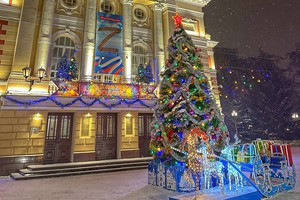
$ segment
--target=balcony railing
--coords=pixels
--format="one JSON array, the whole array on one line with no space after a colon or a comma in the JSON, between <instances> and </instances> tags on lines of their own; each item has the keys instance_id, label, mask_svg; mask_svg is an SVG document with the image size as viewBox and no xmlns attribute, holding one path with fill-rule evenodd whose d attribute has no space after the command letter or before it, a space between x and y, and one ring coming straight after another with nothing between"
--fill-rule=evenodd
<instances>
[{"instance_id":1,"label":"balcony railing","mask_svg":"<svg viewBox=\"0 0 300 200\"><path fill-rule=\"evenodd\" d=\"M122 76L120 75L106 74L94 73L93 75L95 82L110 83L121 83L122 81Z\"/></svg>"}]
</instances>

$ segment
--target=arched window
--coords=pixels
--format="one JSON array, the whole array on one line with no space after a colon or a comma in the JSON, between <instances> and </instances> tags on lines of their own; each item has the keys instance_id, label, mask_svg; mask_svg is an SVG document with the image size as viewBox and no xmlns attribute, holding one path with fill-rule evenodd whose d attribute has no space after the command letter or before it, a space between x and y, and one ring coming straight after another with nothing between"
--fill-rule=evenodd
<instances>
[{"instance_id":1,"label":"arched window","mask_svg":"<svg viewBox=\"0 0 300 200\"><path fill-rule=\"evenodd\" d=\"M77 4L77 1L75 0L63 0L63 3L68 6L71 7Z\"/></svg>"},{"instance_id":2,"label":"arched window","mask_svg":"<svg viewBox=\"0 0 300 200\"><path fill-rule=\"evenodd\" d=\"M112 3L108 1L105 1L101 3L101 8L102 12L108 13L112 13L114 8Z\"/></svg>"},{"instance_id":3,"label":"arched window","mask_svg":"<svg viewBox=\"0 0 300 200\"><path fill-rule=\"evenodd\" d=\"M148 61L147 50L141 46L139 45L138 45L133 48L132 66L132 74L135 75L137 71L138 65L142 64L145 65Z\"/></svg>"},{"instance_id":4,"label":"arched window","mask_svg":"<svg viewBox=\"0 0 300 200\"><path fill-rule=\"evenodd\" d=\"M56 78L57 71L60 59L65 53L68 59L69 59L73 57L74 56L75 44L70 38L66 37L59 37L55 42L54 46L52 59L51 66L50 74L50 78Z\"/></svg>"}]
</instances>

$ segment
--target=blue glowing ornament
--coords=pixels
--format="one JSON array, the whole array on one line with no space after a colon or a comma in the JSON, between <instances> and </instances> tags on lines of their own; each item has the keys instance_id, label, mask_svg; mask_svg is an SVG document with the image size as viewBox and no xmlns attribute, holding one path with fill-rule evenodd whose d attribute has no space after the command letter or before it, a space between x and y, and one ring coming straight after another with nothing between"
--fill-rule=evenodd
<instances>
[{"instance_id":1,"label":"blue glowing ornament","mask_svg":"<svg viewBox=\"0 0 300 200\"><path fill-rule=\"evenodd\" d=\"M179 138L183 139L183 133L182 132L178 132L177 134Z\"/></svg>"},{"instance_id":2,"label":"blue glowing ornament","mask_svg":"<svg viewBox=\"0 0 300 200\"><path fill-rule=\"evenodd\" d=\"M163 153L163 150L159 151L157 153L158 158L159 157L161 157Z\"/></svg>"}]
</instances>

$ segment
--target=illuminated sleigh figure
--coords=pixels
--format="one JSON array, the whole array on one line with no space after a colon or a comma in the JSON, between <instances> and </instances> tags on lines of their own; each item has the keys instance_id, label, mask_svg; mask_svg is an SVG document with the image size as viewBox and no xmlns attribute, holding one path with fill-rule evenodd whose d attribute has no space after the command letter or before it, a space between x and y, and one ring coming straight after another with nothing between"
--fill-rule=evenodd
<instances>
[{"instance_id":1,"label":"illuminated sleigh figure","mask_svg":"<svg viewBox=\"0 0 300 200\"><path fill-rule=\"evenodd\" d=\"M198 149L197 153L202 156L197 158L203 165L203 170L202 177L204 180L204 186L202 186L202 191L210 188L210 177L213 173L218 175L219 180L220 178L220 187L223 194L224 188L222 187L228 185L229 190L233 190L232 184L234 183L236 191L242 190L247 186L246 182L255 188L260 196L261 197L271 197L279 193L291 190L295 187L296 181L296 173L295 168L292 162L287 162L285 155L279 152L260 154L256 151L254 144L241 144L227 147L222 152L221 156L219 156L209 153L209 157L214 157L216 161L212 162L208 161L207 157L208 153L206 148ZM183 152L175 148L171 148L174 150L189 155L190 152ZM238 145L241 151L237 152L234 151ZM223 165L225 173L221 173ZM252 152L248 150L252 148Z\"/></svg>"},{"instance_id":2,"label":"illuminated sleigh figure","mask_svg":"<svg viewBox=\"0 0 300 200\"><path fill-rule=\"evenodd\" d=\"M246 155L245 154L233 156L232 152L234 152L234 146L231 146L226 149L224 149L223 154L218 158L224 161L225 165L227 164L228 174L235 174L242 177L249 183L264 197L270 197L282 192L286 191L291 190L295 187L296 183L296 173L294 165L292 164L288 167L286 156L280 153L262 154L259 155L254 149L254 153ZM239 146L247 145L255 149L254 144L243 144ZM238 183L236 179L235 182L237 185ZM240 155L240 159L236 158ZM231 180L229 179L229 185Z\"/></svg>"}]
</instances>

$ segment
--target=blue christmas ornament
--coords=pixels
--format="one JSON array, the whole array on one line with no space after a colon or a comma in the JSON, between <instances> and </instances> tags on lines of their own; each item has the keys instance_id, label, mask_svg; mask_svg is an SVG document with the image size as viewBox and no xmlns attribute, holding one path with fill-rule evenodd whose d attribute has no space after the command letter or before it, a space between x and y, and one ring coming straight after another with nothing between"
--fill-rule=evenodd
<instances>
[{"instance_id":1,"label":"blue christmas ornament","mask_svg":"<svg viewBox=\"0 0 300 200\"><path fill-rule=\"evenodd\" d=\"M163 150L159 151L157 153L158 158L159 157L161 157L163 153Z\"/></svg>"},{"instance_id":2,"label":"blue christmas ornament","mask_svg":"<svg viewBox=\"0 0 300 200\"><path fill-rule=\"evenodd\" d=\"M182 132L178 132L177 134L179 137L179 138L183 139L183 133Z\"/></svg>"}]
</instances>

